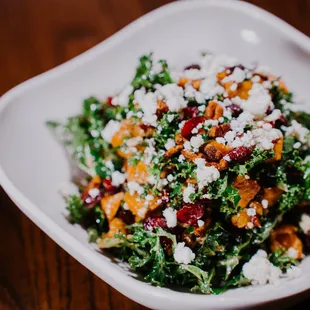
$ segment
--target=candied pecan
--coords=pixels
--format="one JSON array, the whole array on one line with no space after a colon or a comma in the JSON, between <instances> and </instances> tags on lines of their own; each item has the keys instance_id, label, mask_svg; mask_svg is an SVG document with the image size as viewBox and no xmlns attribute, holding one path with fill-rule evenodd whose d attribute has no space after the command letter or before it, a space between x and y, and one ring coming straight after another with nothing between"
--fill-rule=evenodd
<instances>
[{"instance_id":1,"label":"candied pecan","mask_svg":"<svg viewBox=\"0 0 310 310\"><path fill-rule=\"evenodd\" d=\"M276 251L274 250L279 249L287 250L291 248L295 249L296 251L296 258L300 260L303 256L303 246L301 241L297 235L297 231L298 231L297 227L296 227L292 225L286 224L277 228L271 232L270 239L270 246L272 251Z\"/></svg>"},{"instance_id":2,"label":"candied pecan","mask_svg":"<svg viewBox=\"0 0 310 310\"><path fill-rule=\"evenodd\" d=\"M223 116L223 107L218 104L218 103L214 101L210 101L208 104L208 105L205 112L205 117L208 119L217 120L221 117Z\"/></svg>"},{"instance_id":3,"label":"candied pecan","mask_svg":"<svg viewBox=\"0 0 310 310\"><path fill-rule=\"evenodd\" d=\"M214 146L212 145L207 145L204 147L204 151L207 161L212 162L218 162L224 156L223 153Z\"/></svg>"},{"instance_id":4,"label":"candied pecan","mask_svg":"<svg viewBox=\"0 0 310 310\"><path fill-rule=\"evenodd\" d=\"M208 136L212 138L220 137L224 137L226 133L230 130L230 125L227 123L225 123L220 125L211 127L208 132Z\"/></svg>"},{"instance_id":5,"label":"candied pecan","mask_svg":"<svg viewBox=\"0 0 310 310\"><path fill-rule=\"evenodd\" d=\"M187 246L191 248L194 248L196 244L197 240L196 242L196 236L194 234L190 233L189 233L185 230L182 234L182 241L184 241L186 245Z\"/></svg>"},{"instance_id":6,"label":"candied pecan","mask_svg":"<svg viewBox=\"0 0 310 310\"><path fill-rule=\"evenodd\" d=\"M156 113L158 117L162 116L164 114L162 113L167 113L169 110L168 106L161 100L158 100L157 103L157 109Z\"/></svg>"},{"instance_id":7,"label":"candied pecan","mask_svg":"<svg viewBox=\"0 0 310 310\"><path fill-rule=\"evenodd\" d=\"M165 158L169 158L181 151L183 147L182 145L176 145L176 146L166 151L166 153L164 155Z\"/></svg>"}]
</instances>

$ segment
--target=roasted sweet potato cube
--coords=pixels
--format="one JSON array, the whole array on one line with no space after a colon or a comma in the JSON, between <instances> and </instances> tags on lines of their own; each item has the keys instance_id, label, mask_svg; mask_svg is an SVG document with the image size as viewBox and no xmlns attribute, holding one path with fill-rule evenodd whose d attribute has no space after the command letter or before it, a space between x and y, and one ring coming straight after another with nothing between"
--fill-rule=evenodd
<instances>
[{"instance_id":1,"label":"roasted sweet potato cube","mask_svg":"<svg viewBox=\"0 0 310 310\"><path fill-rule=\"evenodd\" d=\"M268 202L268 207L271 207L275 205L281 197L283 193L283 190L282 190L277 187L270 187L268 188L264 188L262 199L263 200L267 200Z\"/></svg>"},{"instance_id":2,"label":"roasted sweet potato cube","mask_svg":"<svg viewBox=\"0 0 310 310\"><path fill-rule=\"evenodd\" d=\"M237 176L234 182L233 183L233 188L237 189L241 198L238 204L240 207L244 208L248 205L251 200L253 200L259 191L261 187L260 186L255 180L247 179L245 177L241 176Z\"/></svg>"},{"instance_id":3,"label":"roasted sweet potato cube","mask_svg":"<svg viewBox=\"0 0 310 310\"><path fill-rule=\"evenodd\" d=\"M140 184L146 183L149 175L147 165L143 162L141 161L136 164L138 165L129 165L128 163L126 171L127 173L127 179L129 182L132 181L136 182Z\"/></svg>"},{"instance_id":4,"label":"roasted sweet potato cube","mask_svg":"<svg viewBox=\"0 0 310 310\"><path fill-rule=\"evenodd\" d=\"M126 230L125 228L126 224L125 223L122 219L116 218L114 218L109 224L109 231L105 234L104 234L102 238L113 238L116 233L119 233L126 234Z\"/></svg>"},{"instance_id":5,"label":"roasted sweet potato cube","mask_svg":"<svg viewBox=\"0 0 310 310\"><path fill-rule=\"evenodd\" d=\"M236 215L232 216L232 218L231 220L233 225L237 227L238 228L245 228L250 220L250 216L247 214L246 210L242 210Z\"/></svg>"},{"instance_id":6,"label":"roasted sweet potato cube","mask_svg":"<svg viewBox=\"0 0 310 310\"><path fill-rule=\"evenodd\" d=\"M186 78L180 78L179 83L178 81L178 85L184 88L186 84L188 81L188 79Z\"/></svg>"},{"instance_id":7,"label":"roasted sweet potato cube","mask_svg":"<svg viewBox=\"0 0 310 310\"><path fill-rule=\"evenodd\" d=\"M101 199L101 207L105 214L109 222L111 222L115 216L117 212L124 197L124 193L122 192L112 195L108 196L106 196Z\"/></svg>"},{"instance_id":8,"label":"roasted sweet potato cube","mask_svg":"<svg viewBox=\"0 0 310 310\"><path fill-rule=\"evenodd\" d=\"M271 232L270 239L270 247L273 252L277 249L288 250L292 247L296 252L296 259L301 259L303 256L303 246L301 241L297 235L297 231L298 231L297 227L296 227L292 225L286 224L277 228Z\"/></svg>"}]
</instances>

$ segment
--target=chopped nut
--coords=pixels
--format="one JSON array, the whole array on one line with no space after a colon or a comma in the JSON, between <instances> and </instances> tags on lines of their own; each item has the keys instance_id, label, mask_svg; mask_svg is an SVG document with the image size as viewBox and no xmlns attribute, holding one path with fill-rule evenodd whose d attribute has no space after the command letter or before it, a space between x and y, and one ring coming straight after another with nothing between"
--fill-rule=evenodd
<instances>
[{"instance_id":1,"label":"chopped nut","mask_svg":"<svg viewBox=\"0 0 310 310\"><path fill-rule=\"evenodd\" d=\"M256 212L258 215L262 215L264 210L264 209L261 203L257 201L254 201L250 203L249 206L250 208L254 208Z\"/></svg>"},{"instance_id":2,"label":"chopped nut","mask_svg":"<svg viewBox=\"0 0 310 310\"><path fill-rule=\"evenodd\" d=\"M184 88L188 81L188 79L186 78L180 78L179 83L178 81L178 85Z\"/></svg>"},{"instance_id":3,"label":"chopped nut","mask_svg":"<svg viewBox=\"0 0 310 310\"><path fill-rule=\"evenodd\" d=\"M212 166L216 168L220 171L227 169L229 165L227 161L223 159L222 159L218 162L208 162L207 161L206 166Z\"/></svg>"},{"instance_id":4,"label":"chopped nut","mask_svg":"<svg viewBox=\"0 0 310 310\"><path fill-rule=\"evenodd\" d=\"M212 138L220 137L224 137L226 133L230 130L230 125L227 123L225 123L220 125L211 127L208 132L208 136Z\"/></svg>"},{"instance_id":5,"label":"chopped nut","mask_svg":"<svg viewBox=\"0 0 310 310\"><path fill-rule=\"evenodd\" d=\"M182 154L186 159L186 160L190 161L194 161L195 159L203 157L202 154L196 154L190 151L186 150L182 150L181 154L182 152Z\"/></svg>"},{"instance_id":6,"label":"chopped nut","mask_svg":"<svg viewBox=\"0 0 310 310\"><path fill-rule=\"evenodd\" d=\"M223 116L223 108L218 103L214 101L210 101L208 104L208 105L205 112L205 117L208 119L218 120L219 118Z\"/></svg>"},{"instance_id":7,"label":"chopped nut","mask_svg":"<svg viewBox=\"0 0 310 310\"><path fill-rule=\"evenodd\" d=\"M193 80L191 84L192 84L193 88L196 88L194 89L199 90L201 82L201 80Z\"/></svg>"},{"instance_id":8,"label":"chopped nut","mask_svg":"<svg viewBox=\"0 0 310 310\"><path fill-rule=\"evenodd\" d=\"M166 153L164 155L165 158L169 158L181 151L183 147L182 145L176 145L176 146L166 151Z\"/></svg>"},{"instance_id":9,"label":"chopped nut","mask_svg":"<svg viewBox=\"0 0 310 310\"><path fill-rule=\"evenodd\" d=\"M212 145L206 145L204 148L204 152L206 156L207 161L212 162L217 162L224 157L223 153L214 146Z\"/></svg>"},{"instance_id":10,"label":"chopped nut","mask_svg":"<svg viewBox=\"0 0 310 310\"><path fill-rule=\"evenodd\" d=\"M180 133L176 135L175 138L175 143L178 145L183 145L186 140L182 135L181 133Z\"/></svg>"},{"instance_id":11,"label":"chopped nut","mask_svg":"<svg viewBox=\"0 0 310 310\"><path fill-rule=\"evenodd\" d=\"M267 200L268 202L268 207L271 207L275 205L281 197L284 191L277 187L270 187L268 188L264 188L262 199L263 200Z\"/></svg>"}]
</instances>

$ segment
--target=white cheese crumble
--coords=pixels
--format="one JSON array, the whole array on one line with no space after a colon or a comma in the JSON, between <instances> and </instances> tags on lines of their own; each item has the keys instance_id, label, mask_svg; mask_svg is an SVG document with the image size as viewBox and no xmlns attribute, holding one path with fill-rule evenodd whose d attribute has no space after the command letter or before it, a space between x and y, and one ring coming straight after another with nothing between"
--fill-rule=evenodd
<instances>
[{"instance_id":1,"label":"white cheese crumble","mask_svg":"<svg viewBox=\"0 0 310 310\"><path fill-rule=\"evenodd\" d=\"M175 141L173 139L169 138L166 143L165 146L166 150L169 150L175 146Z\"/></svg>"},{"instance_id":2,"label":"white cheese crumble","mask_svg":"<svg viewBox=\"0 0 310 310\"><path fill-rule=\"evenodd\" d=\"M68 199L70 195L79 195L79 190L78 188L74 183L70 182L62 182L59 186L59 191L60 195L67 199Z\"/></svg>"},{"instance_id":3,"label":"white cheese crumble","mask_svg":"<svg viewBox=\"0 0 310 310\"><path fill-rule=\"evenodd\" d=\"M190 142L194 152L198 152L200 146L204 144L204 139L203 141L202 135L196 135L198 136L193 136L190 140Z\"/></svg>"},{"instance_id":4,"label":"white cheese crumble","mask_svg":"<svg viewBox=\"0 0 310 310\"><path fill-rule=\"evenodd\" d=\"M298 278L301 274L301 268L295 266L291 266L288 270L287 268L286 274L290 280L291 279Z\"/></svg>"},{"instance_id":5,"label":"white cheese crumble","mask_svg":"<svg viewBox=\"0 0 310 310\"><path fill-rule=\"evenodd\" d=\"M187 203L191 203L193 201L190 199L190 195L194 193L195 193L195 189L193 185L189 183L185 189L184 188L183 195L183 201Z\"/></svg>"},{"instance_id":6,"label":"white cheese crumble","mask_svg":"<svg viewBox=\"0 0 310 310\"><path fill-rule=\"evenodd\" d=\"M183 242L179 242L176 247L174 251L174 260L180 264L189 264L195 257L195 255L189 247L185 246L185 243Z\"/></svg>"},{"instance_id":7,"label":"white cheese crumble","mask_svg":"<svg viewBox=\"0 0 310 310\"><path fill-rule=\"evenodd\" d=\"M203 227L205 223L203 220L199 220L197 221L198 227Z\"/></svg>"},{"instance_id":8,"label":"white cheese crumble","mask_svg":"<svg viewBox=\"0 0 310 310\"><path fill-rule=\"evenodd\" d=\"M262 250L258 250L256 254L252 256L249 262L244 264L242 270L245 277L251 281L252 285L256 285L258 284L262 285L268 283L277 284L282 273L280 269L272 264L267 258L267 253Z\"/></svg>"},{"instance_id":9,"label":"white cheese crumble","mask_svg":"<svg viewBox=\"0 0 310 310\"><path fill-rule=\"evenodd\" d=\"M253 85L251 90L249 90L249 96L248 100L243 101L241 107L246 111L250 112L256 119L260 119L264 117L268 108L271 103L271 97L269 93L261 84L255 83Z\"/></svg>"},{"instance_id":10,"label":"white cheese crumble","mask_svg":"<svg viewBox=\"0 0 310 310\"><path fill-rule=\"evenodd\" d=\"M269 205L268 200L264 199L261 201L261 203L264 209L267 209L268 207L268 203Z\"/></svg>"},{"instance_id":11,"label":"white cheese crumble","mask_svg":"<svg viewBox=\"0 0 310 310\"><path fill-rule=\"evenodd\" d=\"M175 115L171 114L170 113L167 117L168 122L171 123L175 117Z\"/></svg>"},{"instance_id":12,"label":"white cheese crumble","mask_svg":"<svg viewBox=\"0 0 310 310\"><path fill-rule=\"evenodd\" d=\"M222 80L222 83L233 82L239 83L243 82L246 77L246 72L238 67L236 67L231 75L230 75L226 77Z\"/></svg>"},{"instance_id":13,"label":"white cheese crumble","mask_svg":"<svg viewBox=\"0 0 310 310\"><path fill-rule=\"evenodd\" d=\"M163 212L163 216L165 217L167 224L168 227L171 228L175 227L177 224L177 219L176 215L177 211L170 207L168 208L166 208Z\"/></svg>"},{"instance_id":14,"label":"white cheese crumble","mask_svg":"<svg viewBox=\"0 0 310 310\"><path fill-rule=\"evenodd\" d=\"M310 216L306 214L302 214L301 219L301 221L299 223L300 228L302 229L305 234L306 234L310 233Z\"/></svg>"},{"instance_id":15,"label":"white cheese crumble","mask_svg":"<svg viewBox=\"0 0 310 310\"><path fill-rule=\"evenodd\" d=\"M286 132L286 136L290 136L295 137L302 143L305 144L310 145L310 131L295 120L294 119L291 123L291 126L285 128Z\"/></svg>"},{"instance_id":16,"label":"white cheese crumble","mask_svg":"<svg viewBox=\"0 0 310 310\"><path fill-rule=\"evenodd\" d=\"M90 197L94 199L95 198L99 195L100 192L98 188L93 188L89 190L88 193Z\"/></svg>"},{"instance_id":17,"label":"white cheese crumble","mask_svg":"<svg viewBox=\"0 0 310 310\"><path fill-rule=\"evenodd\" d=\"M131 195L132 195L136 192L140 195L144 193L144 191L143 187L141 187L138 183L134 181L131 181L127 183L128 188Z\"/></svg>"},{"instance_id":18,"label":"white cheese crumble","mask_svg":"<svg viewBox=\"0 0 310 310\"><path fill-rule=\"evenodd\" d=\"M264 120L268 122L270 122L278 120L281 116L281 111L278 109L274 109L271 114L267 115L269 116L266 116Z\"/></svg>"},{"instance_id":19,"label":"white cheese crumble","mask_svg":"<svg viewBox=\"0 0 310 310\"><path fill-rule=\"evenodd\" d=\"M256 215L256 211L255 208L248 208L247 211L247 215L250 216L255 216Z\"/></svg>"},{"instance_id":20,"label":"white cheese crumble","mask_svg":"<svg viewBox=\"0 0 310 310\"><path fill-rule=\"evenodd\" d=\"M129 96L132 92L133 91L133 87L132 85L128 85L121 93L113 98L111 103L115 106L127 106L129 102Z\"/></svg>"},{"instance_id":21,"label":"white cheese crumble","mask_svg":"<svg viewBox=\"0 0 310 310\"><path fill-rule=\"evenodd\" d=\"M110 144L113 137L119 130L121 126L121 124L119 121L111 120L110 120L102 131L101 130L101 135L104 140Z\"/></svg>"},{"instance_id":22,"label":"white cheese crumble","mask_svg":"<svg viewBox=\"0 0 310 310\"><path fill-rule=\"evenodd\" d=\"M178 112L181 109L186 107L187 103L183 97L184 93L183 89L176 84L169 84L162 86L158 91L165 99L168 107L170 111L174 112Z\"/></svg>"},{"instance_id":23,"label":"white cheese crumble","mask_svg":"<svg viewBox=\"0 0 310 310\"><path fill-rule=\"evenodd\" d=\"M290 258L295 259L299 258L298 257L298 253L296 249L292 247L291 247L287 250L287 254Z\"/></svg>"},{"instance_id":24,"label":"white cheese crumble","mask_svg":"<svg viewBox=\"0 0 310 310\"><path fill-rule=\"evenodd\" d=\"M205 159L198 158L193 162L197 165L196 174L199 189L201 189L206 186L206 185L215 181L220 178L220 173L218 169L212 166L209 167L205 166Z\"/></svg>"},{"instance_id":25,"label":"white cheese crumble","mask_svg":"<svg viewBox=\"0 0 310 310\"><path fill-rule=\"evenodd\" d=\"M112 181L112 185L116 186L117 187L124 183L126 179L125 174L122 173L118 171L114 171L114 173L113 171L111 175Z\"/></svg>"}]
</instances>

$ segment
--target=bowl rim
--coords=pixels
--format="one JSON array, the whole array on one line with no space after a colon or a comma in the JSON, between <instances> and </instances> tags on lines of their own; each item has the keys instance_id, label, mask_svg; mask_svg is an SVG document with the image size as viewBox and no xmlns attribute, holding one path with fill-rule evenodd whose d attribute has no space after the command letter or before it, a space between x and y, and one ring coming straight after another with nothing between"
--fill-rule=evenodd
<instances>
[{"instance_id":1,"label":"bowl rim","mask_svg":"<svg viewBox=\"0 0 310 310\"><path fill-rule=\"evenodd\" d=\"M125 273L115 266L112 267L110 262L103 259L89 247L87 247L60 226L21 192L6 175L0 163L0 184L17 206L41 229L72 256L110 285L128 297L143 304L155 305L150 301L144 301L149 297L150 299L157 298L163 301L199 307L208 301L208 306L218 308L228 301L232 302L235 307L264 303L291 296L302 292L310 288L310 284L302 283L297 286L290 287L290 292L278 289L277 293L264 291L264 296L249 293L243 295L242 300L238 296L212 295L203 295L179 292L164 288L155 287L135 279ZM181 1L173 2L159 8L139 18L94 47L70 60L48 71L30 79L11 89L0 98L0 113L16 98L56 77L72 70L94 58L98 55L121 44L123 40L131 36L136 32L166 15L175 14L183 10L212 7L223 8L238 11L251 16L270 27L285 34L287 38L294 42L300 47L310 52L310 38L281 19L266 11L251 4L240 1L224 0L194 0L190 1Z\"/></svg>"}]
</instances>

